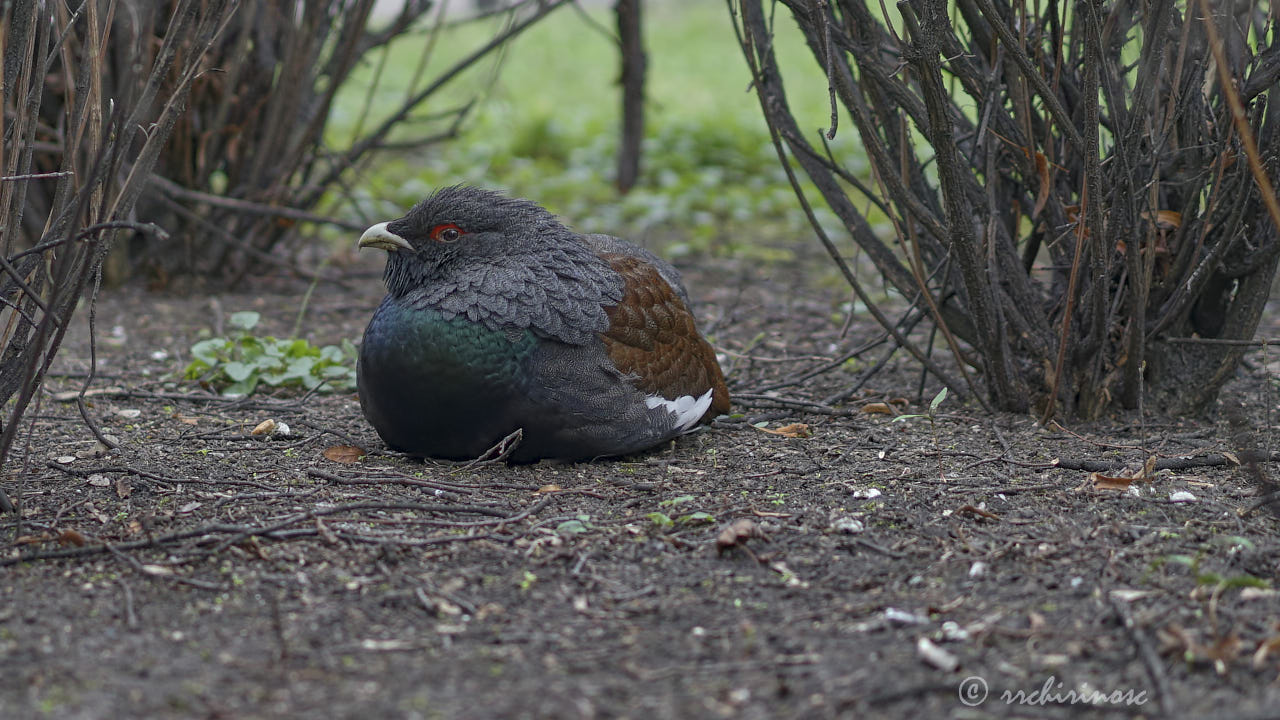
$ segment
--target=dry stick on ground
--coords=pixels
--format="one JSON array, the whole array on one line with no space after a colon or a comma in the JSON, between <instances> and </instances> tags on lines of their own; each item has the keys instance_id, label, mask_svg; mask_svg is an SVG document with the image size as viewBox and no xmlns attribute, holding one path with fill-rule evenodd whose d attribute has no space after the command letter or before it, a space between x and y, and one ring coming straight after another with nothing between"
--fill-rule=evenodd
<instances>
[{"instance_id":1,"label":"dry stick on ground","mask_svg":"<svg viewBox=\"0 0 1280 720\"><path fill-rule=\"evenodd\" d=\"M340 484L351 485L400 485L412 487L426 488L434 491L452 493L458 495L471 494L475 492L475 488L453 483L439 482L402 476L350 477L314 468L307 468L306 475Z\"/></svg>"},{"instance_id":2,"label":"dry stick on ground","mask_svg":"<svg viewBox=\"0 0 1280 720\"><path fill-rule=\"evenodd\" d=\"M1259 461L1266 458L1268 453L1258 451L1257 435L1239 408L1229 407L1225 413L1233 434L1234 448L1241 463L1245 467L1246 474L1262 496L1248 507L1240 510L1239 514L1243 517L1265 506L1280 516L1280 508L1273 504L1280 495L1280 488L1262 468Z\"/></svg>"},{"instance_id":3,"label":"dry stick on ground","mask_svg":"<svg viewBox=\"0 0 1280 720\"><path fill-rule=\"evenodd\" d=\"M174 582L208 590L219 590L224 587L220 583L195 579L147 568L140 561L107 543L104 547L116 557L123 561L139 573L150 578L163 578Z\"/></svg>"},{"instance_id":4,"label":"dry stick on ground","mask_svg":"<svg viewBox=\"0 0 1280 720\"><path fill-rule=\"evenodd\" d=\"M810 401L750 393L735 393L734 398L735 405L745 408L762 408L766 409L783 408L791 408L817 414L833 416L853 416L860 414L858 410L843 408L836 408L820 404L816 401Z\"/></svg>"},{"instance_id":5,"label":"dry stick on ground","mask_svg":"<svg viewBox=\"0 0 1280 720\"><path fill-rule=\"evenodd\" d=\"M95 474L125 474L160 483L165 483L173 485L189 484L204 485L223 485L246 486L268 491L280 490L277 487L249 480L221 479L222 480L176 478L164 476L149 471L127 466L107 466L91 468L76 468L50 460L45 465L50 468L77 477L88 477Z\"/></svg>"},{"instance_id":6,"label":"dry stick on ground","mask_svg":"<svg viewBox=\"0 0 1280 720\"><path fill-rule=\"evenodd\" d=\"M0 558L0 567L41 560L56 560L135 550L167 547L184 540L229 535L213 549L218 552L231 545L256 537L289 539L320 534L314 529L284 533L290 526L320 517L356 511L407 511L448 513L454 512L495 516L495 520L485 521L486 526L499 526L520 521L544 509L552 501L550 496L513 515L508 515L497 508L485 506L406 503L356 503L295 514L275 523L259 526L215 523L142 540L112 544L92 545ZM435 543L475 540L485 536L445 536L427 539ZM377 540L352 534L349 539L368 542ZM349 534L337 533L345 538Z\"/></svg>"},{"instance_id":7,"label":"dry stick on ground","mask_svg":"<svg viewBox=\"0 0 1280 720\"><path fill-rule=\"evenodd\" d=\"M126 621L126 626L131 629L135 628L138 624L138 619L134 607L134 600L132 591L123 578L117 578L117 583L122 589L124 596L124 609Z\"/></svg>"},{"instance_id":8,"label":"dry stick on ground","mask_svg":"<svg viewBox=\"0 0 1280 720\"><path fill-rule=\"evenodd\" d=\"M1156 700L1163 716L1171 717L1172 690L1162 661L1144 630L1136 622L1126 605L1112 594L1107 592L1108 601L1113 611L1118 617L1137 650L1138 655L1155 690Z\"/></svg>"},{"instance_id":9,"label":"dry stick on ground","mask_svg":"<svg viewBox=\"0 0 1280 720\"><path fill-rule=\"evenodd\" d=\"M1006 458L1005 462L1029 467L1054 468L1092 472L1108 472L1121 470L1133 465L1133 462L1070 458L1056 458L1048 463L1029 463L1017 462ZM1221 454L1211 454L1201 456L1162 458L1154 462L1153 470L1182 470L1201 467L1227 467L1239 465L1241 459ZM1280 462L1280 451L1261 454L1261 458L1273 462Z\"/></svg>"}]
</instances>

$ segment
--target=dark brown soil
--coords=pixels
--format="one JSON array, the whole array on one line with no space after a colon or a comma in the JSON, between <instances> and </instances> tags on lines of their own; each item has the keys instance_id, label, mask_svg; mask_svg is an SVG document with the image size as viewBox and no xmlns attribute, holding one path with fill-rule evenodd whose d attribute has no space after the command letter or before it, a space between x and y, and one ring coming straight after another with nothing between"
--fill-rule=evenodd
<instances>
[{"instance_id":1,"label":"dark brown soil","mask_svg":"<svg viewBox=\"0 0 1280 720\"><path fill-rule=\"evenodd\" d=\"M105 294L98 304L98 377L90 411L121 448L103 453L73 404L52 394L78 388L88 367L87 330L78 327L61 354L30 433L24 432L2 482L23 505L22 523L4 517L0 618L0 718L402 718L1165 717L1275 717L1280 711L1280 524L1272 507L1255 507L1265 483L1221 456L1243 450L1225 421L1119 417L1093 425L1039 427L1029 416L991 416L949 397L935 416L893 421L896 413L922 413L938 389L931 378L918 396L916 366L896 356L847 401L836 401L886 350L882 345L798 385L766 389L811 371L878 335L869 318L858 316L842 337L844 290L796 266L706 261L690 277L702 320L723 357L742 414L641 457L587 464L479 465L424 463L386 454L351 394L259 396L234 404L175 379L198 332L235 310L259 309L273 334L290 331L303 289L288 285L214 299L122 291ZM344 284L320 284L301 327L317 343L357 338L382 291L372 258L351 266ZM1269 359L1259 351L1228 388L1222 402L1243 408L1259 445L1271 440ZM1147 458L1196 460L1117 490L1095 488L1081 460L1137 471ZM334 462L322 452L346 444L370 451L359 463ZM253 436L249 431L267 418L290 425L289 436ZM769 429L805 422L808 438L771 434L751 425L767 420ZM889 403L890 415L862 411L870 403Z\"/></svg>"}]
</instances>

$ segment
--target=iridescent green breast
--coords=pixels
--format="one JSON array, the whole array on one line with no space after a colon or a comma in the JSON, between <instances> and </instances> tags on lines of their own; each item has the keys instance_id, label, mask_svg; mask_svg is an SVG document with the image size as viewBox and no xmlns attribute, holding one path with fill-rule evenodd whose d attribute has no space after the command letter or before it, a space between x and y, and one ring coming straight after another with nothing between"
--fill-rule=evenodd
<instances>
[{"instance_id":1,"label":"iridescent green breast","mask_svg":"<svg viewBox=\"0 0 1280 720\"><path fill-rule=\"evenodd\" d=\"M365 415L388 444L399 450L443 457L475 457L511 430L513 407L527 395L530 359L537 346L537 338L529 330L498 331L460 317L447 318L438 311L407 308L388 297L377 311L366 330L360 352L357 382Z\"/></svg>"}]
</instances>

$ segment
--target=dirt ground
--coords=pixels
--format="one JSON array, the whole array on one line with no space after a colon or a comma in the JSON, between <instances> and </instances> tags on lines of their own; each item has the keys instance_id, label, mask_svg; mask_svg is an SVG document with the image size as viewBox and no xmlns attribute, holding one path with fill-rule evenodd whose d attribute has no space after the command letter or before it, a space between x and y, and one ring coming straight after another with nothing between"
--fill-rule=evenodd
<instances>
[{"instance_id":1,"label":"dirt ground","mask_svg":"<svg viewBox=\"0 0 1280 720\"><path fill-rule=\"evenodd\" d=\"M1265 483L1228 460L1242 451L1227 421L1116 417L1098 424L1040 427L1028 416L991 415L949 397L934 417L893 422L895 414L923 412L938 388L899 356L867 379L886 346L831 363L878 334L868 317L857 316L842 337L844 291L834 282L813 282L813 265L706 261L687 273L702 322L722 355L741 414L643 456L588 464L474 465L414 461L386 453L350 394L258 396L232 403L175 379L197 334L236 310L260 310L269 333L287 334L305 287L284 283L217 298L116 290L101 297L92 416L122 446L103 453L75 408L55 394L79 387L89 366L85 312L58 359L30 434L24 430L3 482L24 513L0 520L0 718L685 718L1280 717L1280 520L1259 498ZM357 338L382 292L376 257L345 266L343 282L319 284L301 327L317 343ZM1228 388L1222 402L1242 408L1256 443L1271 439L1269 358L1259 351ZM1182 468L1100 490L1084 467L1139 470L1146 456ZM323 451L350 444L370 453L357 463L329 460ZM267 418L288 424L289 435L250 435ZM753 428L767 420L769 429L807 423L808 438ZM890 414L863 411L884 402Z\"/></svg>"}]
</instances>

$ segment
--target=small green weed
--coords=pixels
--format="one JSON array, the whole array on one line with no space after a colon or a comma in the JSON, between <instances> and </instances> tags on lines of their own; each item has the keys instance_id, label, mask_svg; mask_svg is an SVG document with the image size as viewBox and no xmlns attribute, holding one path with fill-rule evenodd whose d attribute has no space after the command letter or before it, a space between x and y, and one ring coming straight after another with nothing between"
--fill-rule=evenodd
<instances>
[{"instance_id":1,"label":"small green weed","mask_svg":"<svg viewBox=\"0 0 1280 720\"><path fill-rule=\"evenodd\" d=\"M935 396L930 403L927 413L913 414L905 414L894 417L892 422L897 422L920 418L927 418L932 428L934 421L937 409L947 396L947 388L943 387Z\"/></svg>"},{"instance_id":2,"label":"small green weed","mask_svg":"<svg viewBox=\"0 0 1280 720\"><path fill-rule=\"evenodd\" d=\"M896 422L924 418L928 419L935 452L938 452L938 439L935 421L938 408L946 398L948 391L944 386L932 399L926 413L918 414L904 414L893 418L892 422ZM942 457L940 453L938 457L939 467L939 478L945 482L945 474L942 463Z\"/></svg>"},{"instance_id":3,"label":"small green weed","mask_svg":"<svg viewBox=\"0 0 1280 720\"><path fill-rule=\"evenodd\" d=\"M658 512L651 512L646 515L646 518L650 520L653 524L663 528L669 528L673 526L674 522L669 516L664 513Z\"/></svg>"},{"instance_id":4,"label":"small green weed","mask_svg":"<svg viewBox=\"0 0 1280 720\"><path fill-rule=\"evenodd\" d=\"M556 527L556 532L563 535L570 534L585 533L592 529L590 522L590 516L585 514L580 514L574 519L563 521Z\"/></svg>"},{"instance_id":5,"label":"small green weed","mask_svg":"<svg viewBox=\"0 0 1280 720\"><path fill-rule=\"evenodd\" d=\"M304 339L279 339L269 336L257 336L252 332L260 320L260 314L252 311L232 313L228 323L240 332L234 336L208 338L195 343L191 349L193 359L184 372L185 379L200 381L220 390L223 395L242 396L252 394L261 383L273 387L290 387L314 390L323 386L337 390L349 390L355 387L356 346L345 340L339 345L316 346Z\"/></svg>"},{"instance_id":6,"label":"small green weed","mask_svg":"<svg viewBox=\"0 0 1280 720\"><path fill-rule=\"evenodd\" d=\"M659 504L660 507L670 507L691 502L695 499L693 495L685 495L661 501Z\"/></svg>"}]
</instances>

